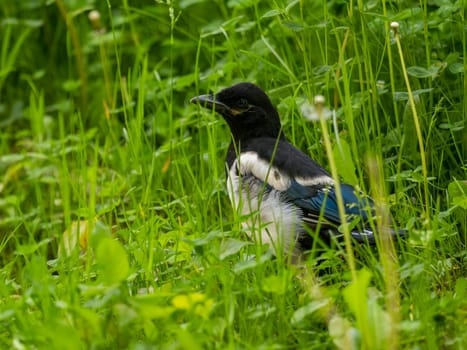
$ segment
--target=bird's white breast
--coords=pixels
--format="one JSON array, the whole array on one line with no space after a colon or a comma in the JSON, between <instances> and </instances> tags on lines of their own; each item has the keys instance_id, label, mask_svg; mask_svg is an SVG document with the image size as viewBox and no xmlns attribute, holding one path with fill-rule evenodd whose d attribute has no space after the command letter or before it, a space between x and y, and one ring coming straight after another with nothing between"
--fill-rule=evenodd
<instances>
[{"instance_id":1,"label":"bird's white breast","mask_svg":"<svg viewBox=\"0 0 467 350\"><path fill-rule=\"evenodd\" d=\"M237 158L229 170L227 181L227 188L232 205L244 219L242 223L250 237L261 244L269 244L277 255L280 250L293 255L299 254L294 249L296 237L296 231L301 228L301 212L292 204L282 201L280 191L286 190L290 185L290 178L282 174L276 169L260 158L254 152L246 152ZM271 187L265 192L267 182Z\"/></svg>"}]
</instances>

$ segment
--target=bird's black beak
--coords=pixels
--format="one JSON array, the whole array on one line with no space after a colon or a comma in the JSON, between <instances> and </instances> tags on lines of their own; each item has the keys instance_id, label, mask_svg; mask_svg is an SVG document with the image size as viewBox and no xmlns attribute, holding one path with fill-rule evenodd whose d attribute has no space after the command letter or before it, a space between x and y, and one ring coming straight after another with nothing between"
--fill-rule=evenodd
<instances>
[{"instance_id":1,"label":"bird's black beak","mask_svg":"<svg viewBox=\"0 0 467 350\"><path fill-rule=\"evenodd\" d=\"M224 115L229 114L230 114L230 108L225 104L217 100L215 96L211 94L205 94L207 95L202 95L195 97L190 100L191 103L198 104L206 108L210 109L214 108L216 112L217 112Z\"/></svg>"}]
</instances>

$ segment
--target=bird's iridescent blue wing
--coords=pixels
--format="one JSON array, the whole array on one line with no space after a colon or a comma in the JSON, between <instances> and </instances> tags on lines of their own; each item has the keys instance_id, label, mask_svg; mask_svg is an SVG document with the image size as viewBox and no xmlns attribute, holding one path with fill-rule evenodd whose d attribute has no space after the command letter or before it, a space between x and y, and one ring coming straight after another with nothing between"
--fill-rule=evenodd
<instances>
[{"instance_id":1,"label":"bird's iridescent blue wing","mask_svg":"<svg viewBox=\"0 0 467 350\"><path fill-rule=\"evenodd\" d=\"M327 229L334 227L334 236L339 235L337 228L342 222L339 213L337 202L337 195L334 186L313 186L315 187L304 186L294 180L289 188L284 194L287 199L302 209L304 214L303 221L307 224L313 227L321 227L321 230L328 231ZM374 203L371 198L360 193L350 185L341 183L340 187L344 204L346 218L347 222L351 222L356 221L356 225L352 228L350 233L354 239L360 242L367 242L374 245L376 239L374 233L369 224L370 218L375 216ZM392 236L403 236L407 234L407 231L400 229L395 230L388 227L383 229L383 233Z\"/></svg>"},{"instance_id":2,"label":"bird's iridescent blue wing","mask_svg":"<svg viewBox=\"0 0 467 350\"><path fill-rule=\"evenodd\" d=\"M313 186L315 187L304 186L293 180L290 187L286 192L286 197L299 207L306 211L310 211L317 214L322 213L323 218L339 224L341 220L338 210L336 188L332 186ZM371 198L357 194L355 189L351 186L346 184L341 184L340 187L345 209L345 213L349 220L355 217L361 217L363 221L368 221L369 217L373 215L373 208L374 204Z\"/></svg>"}]
</instances>

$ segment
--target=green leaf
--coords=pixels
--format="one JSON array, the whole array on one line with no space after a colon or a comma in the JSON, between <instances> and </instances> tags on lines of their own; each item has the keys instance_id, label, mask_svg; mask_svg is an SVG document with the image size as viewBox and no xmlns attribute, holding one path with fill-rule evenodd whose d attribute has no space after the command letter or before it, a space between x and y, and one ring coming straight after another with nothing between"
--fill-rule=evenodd
<instances>
[{"instance_id":1,"label":"green leaf","mask_svg":"<svg viewBox=\"0 0 467 350\"><path fill-rule=\"evenodd\" d=\"M345 299L356 319L357 328L363 336L365 345L369 346L372 345L371 335L367 333L370 327L369 320L368 293L368 288L372 275L370 271L364 268L358 272L357 277L352 284L346 287L343 293Z\"/></svg>"},{"instance_id":2,"label":"green leaf","mask_svg":"<svg viewBox=\"0 0 467 350\"><path fill-rule=\"evenodd\" d=\"M101 242L103 240L107 239L111 239L112 235L111 232L111 228L101 221L97 220L94 224L89 238L89 242L90 246L94 249L97 249Z\"/></svg>"},{"instance_id":3,"label":"green leaf","mask_svg":"<svg viewBox=\"0 0 467 350\"><path fill-rule=\"evenodd\" d=\"M400 22L404 20L413 18L419 14L421 13L421 9L417 7L411 7L398 11L396 15L392 16L391 15L390 21L395 21Z\"/></svg>"},{"instance_id":4,"label":"green leaf","mask_svg":"<svg viewBox=\"0 0 467 350\"><path fill-rule=\"evenodd\" d=\"M396 92L398 91L394 92L394 100L397 101L407 101L408 99L408 93L404 91L400 92ZM412 93L414 97L417 96L430 92L434 89L432 88L428 88L426 89L420 89L412 91Z\"/></svg>"},{"instance_id":5,"label":"green leaf","mask_svg":"<svg viewBox=\"0 0 467 350\"><path fill-rule=\"evenodd\" d=\"M450 199L451 204L455 205L463 209L467 209L467 181L452 181L448 186L448 192Z\"/></svg>"},{"instance_id":6,"label":"green leaf","mask_svg":"<svg viewBox=\"0 0 467 350\"><path fill-rule=\"evenodd\" d=\"M26 244L22 245L18 245L16 249L15 254L20 255L27 256L35 252L40 248L45 245L48 245L52 240L51 238L47 238L35 243Z\"/></svg>"},{"instance_id":7,"label":"green leaf","mask_svg":"<svg viewBox=\"0 0 467 350\"><path fill-rule=\"evenodd\" d=\"M242 9L254 6L255 5L260 1L258 0L230 0L226 3L228 7L238 9Z\"/></svg>"},{"instance_id":8,"label":"green leaf","mask_svg":"<svg viewBox=\"0 0 467 350\"><path fill-rule=\"evenodd\" d=\"M439 124L439 128L442 129L447 129L453 131L459 131L464 129L465 120L459 120L459 121L451 123L443 123Z\"/></svg>"},{"instance_id":9,"label":"green leaf","mask_svg":"<svg viewBox=\"0 0 467 350\"><path fill-rule=\"evenodd\" d=\"M305 29L305 27L303 24L296 22L288 21L284 21L282 24L289 29L295 32L299 32Z\"/></svg>"},{"instance_id":10,"label":"green leaf","mask_svg":"<svg viewBox=\"0 0 467 350\"><path fill-rule=\"evenodd\" d=\"M263 264L267 261L271 260L272 256L272 253L268 250L265 254L261 255L258 262L256 259L252 259L238 262L233 268L233 271L235 274L239 274L243 272L248 270L253 269Z\"/></svg>"},{"instance_id":11,"label":"green leaf","mask_svg":"<svg viewBox=\"0 0 467 350\"><path fill-rule=\"evenodd\" d=\"M433 78L437 76L440 70L440 66L431 66L431 67L427 69L422 67L417 66L407 67L407 72L408 74L417 78L427 78L431 77Z\"/></svg>"},{"instance_id":12,"label":"green leaf","mask_svg":"<svg viewBox=\"0 0 467 350\"><path fill-rule=\"evenodd\" d=\"M262 304L258 304L250 308L249 312L248 310L247 318L251 320L263 319L277 312L277 307L268 303L264 303Z\"/></svg>"},{"instance_id":13,"label":"green leaf","mask_svg":"<svg viewBox=\"0 0 467 350\"><path fill-rule=\"evenodd\" d=\"M279 10L275 9L271 10L270 10L266 12L266 13L261 16L262 20L264 18L274 17L279 15L282 13Z\"/></svg>"},{"instance_id":14,"label":"green leaf","mask_svg":"<svg viewBox=\"0 0 467 350\"><path fill-rule=\"evenodd\" d=\"M262 286L264 291L267 292L282 295L286 293L287 291L291 286L290 279L290 275L285 272L279 275L271 275L264 279L263 284Z\"/></svg>"},{"instance_id":15,"label":"green leaf","mask_svg":"<svg viewBox=\"0 0 467 350\"><path fill-rule=\"evenodd\" d=\"M339 143L334 146L333 151L333 156L337 164L339 164L338 170L339 174L347 184L356 185L358 182L355 172L355 165L353 161L351 153L349 144L344 140L340 139Z\"/></svg>"},{"instance_id":16,"label":"green leaf","mask_svg":"<svg viewBox=\"0 0 467 350\"><path fill-rule=\"evenodd\" d=\"M237 240L232 238L228 238L221 243L220 250L220 259L222 260L229 256L233 255L240 251L243 247L249 244L248 242Z\"/></svg>"},{"instance_id":17,"label":"green leaf","mask_svg":"<svg viewBox=\"0 0 467 350\"><path fill-rule=\"evenodd\" d=\"M185 9L190 6L196 4L202 3L206 1L204 0L184 0L180 1L179 5L181 9Z\"/></svg>"},{"instance_id":18,"label":"green leaf","mask_svg":"<svg viewBox=\"0 0 467 350\"><path fill-rule=\"evenodd\" d=\"M108 237L101 240L98 245L96 251L96 259L99 272L99 277L106 283L110 285L118 283L126 279L129 274L129 263L127 254L121 243L111 238Z\"/></svg>"},{"instance_id":19,"label":"green leaf","mask_svg":"<svg viewBox=\"0 0 467 350\"><path fill-rule=\"evenodd\" d=\"M302 307L301 307L295 311L292 317L291 322L294 326L302 322L304 318L325 307L329 305L329 299L322 299L320 300L315 300Z\"/></svg>"},{"instance_id":20,"label":"green leaf","mask_svg":"<svg viewBox=\"0 0 467 350\"><path fill-rule=\"evenodd\" d=\"M361 348L361 344L360 333L354 328L349 320L343 317L338 314L334 314L330 319L328 325L329 334L333 340L333 344L334 343L338 349L357 349Z\"/></svg>"},{"instance_id":21,"label":"green leaf","mask_svg":"<svg viewBox=\"0 0 467 350\"><path fill-rule=\"evenodd\" d=\"M182 240L196 247L200 247L203 246L208 245L214 240L223 236L223 233L220 231L211 231L206 236L192 240L182 237Z\"/></svg>"},{"instance_id":22,"label":"green leaf","mask_svg":"<svg viewBox=\"0 0 467 350\"><path fill-rule=\"evenodd\" d=\"M450 65L449 64L448 69L449 71L454 74L464 73L466 69L466 67L461 63L454 63Z\"/></svg>"},{"instance_id":23,"label":"green leaf","mask_svg":"<svg viewBox=\"0 0 467 350\"><path fill-rule=\"evenodd\" d=\"M353 313L358 317L367 318L367 291L372 274L368 269L363 269L358 272L356 280L350 285L346 287L343 294L345 299Z\"/></svg>"}]
</instances>

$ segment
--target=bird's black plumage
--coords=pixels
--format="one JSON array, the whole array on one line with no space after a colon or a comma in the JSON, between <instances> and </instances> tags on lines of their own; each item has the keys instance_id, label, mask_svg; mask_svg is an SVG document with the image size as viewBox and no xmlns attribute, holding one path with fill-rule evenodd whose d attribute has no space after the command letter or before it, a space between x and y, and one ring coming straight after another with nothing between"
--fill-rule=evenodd
<instances>
[{"instance_id":1,"label":"bird's black plumage","mask_svg":"<svg viewBox=\"0 0 467 350\"><path fill-rule=\"evenodd\" d=\"M250 83L241 83L223 90L215 95L204 95L193 98L191 101L202 105L208 108L213 108L223 116L230 128L235 142L262 137L269 137L275 139L280 138L286 140L281 130L281 125L278 113L265 93L255 85Z\"/></svg>"},{"instance_id":2,"label":"bird's black plumage","mask_svg":"<svg viewBox=\"0 0 467 350\"><path fill-rule=\"evenodd\" d=\"M313 178L319 176L330 176L328 172L323 169L320 165L305 154L297 149L284 139L279 140L269 137L258 137L256 138L250 138L240 141L241 152L247 152L251 151L256 152L259 156L270 164L280 169L290 177L301 177L305 178L309 177ZM226 161L229 169L237 157L237 150L233 141L228 150Z\"/></svg>"},{"instance_id":3,"label":"bird's black plumage","mask_svg":"<svg viewBox=\"0 0 467 350\"><path fill-rule=\"evenodd\" d=\"M306 227L317 230L321 237L328 238L333 235L339 235L338 230L341 220L338 211L334 182L327 171L305 154L289 143L282 131L279 115L266 94L258 87L251 83L240 83L223 90L214 95L202 95L194 98L190 101L215 110L223 116L230 128L232 135L232 141L226 157L229 194L234 207L250 217L246 225L252 235L276 248L280 244L283 249L291 251L294 256L311 247L311 237ZM358 241L375 242L374 234L367 225L370 217L374 215L374 205L371 198L361 195L349 184L340 185L348 221L355 220L360 221L352 231L352 236ZM399 233L392 230L387 231L392 234Z\"/></svg>"}]
</instances>

